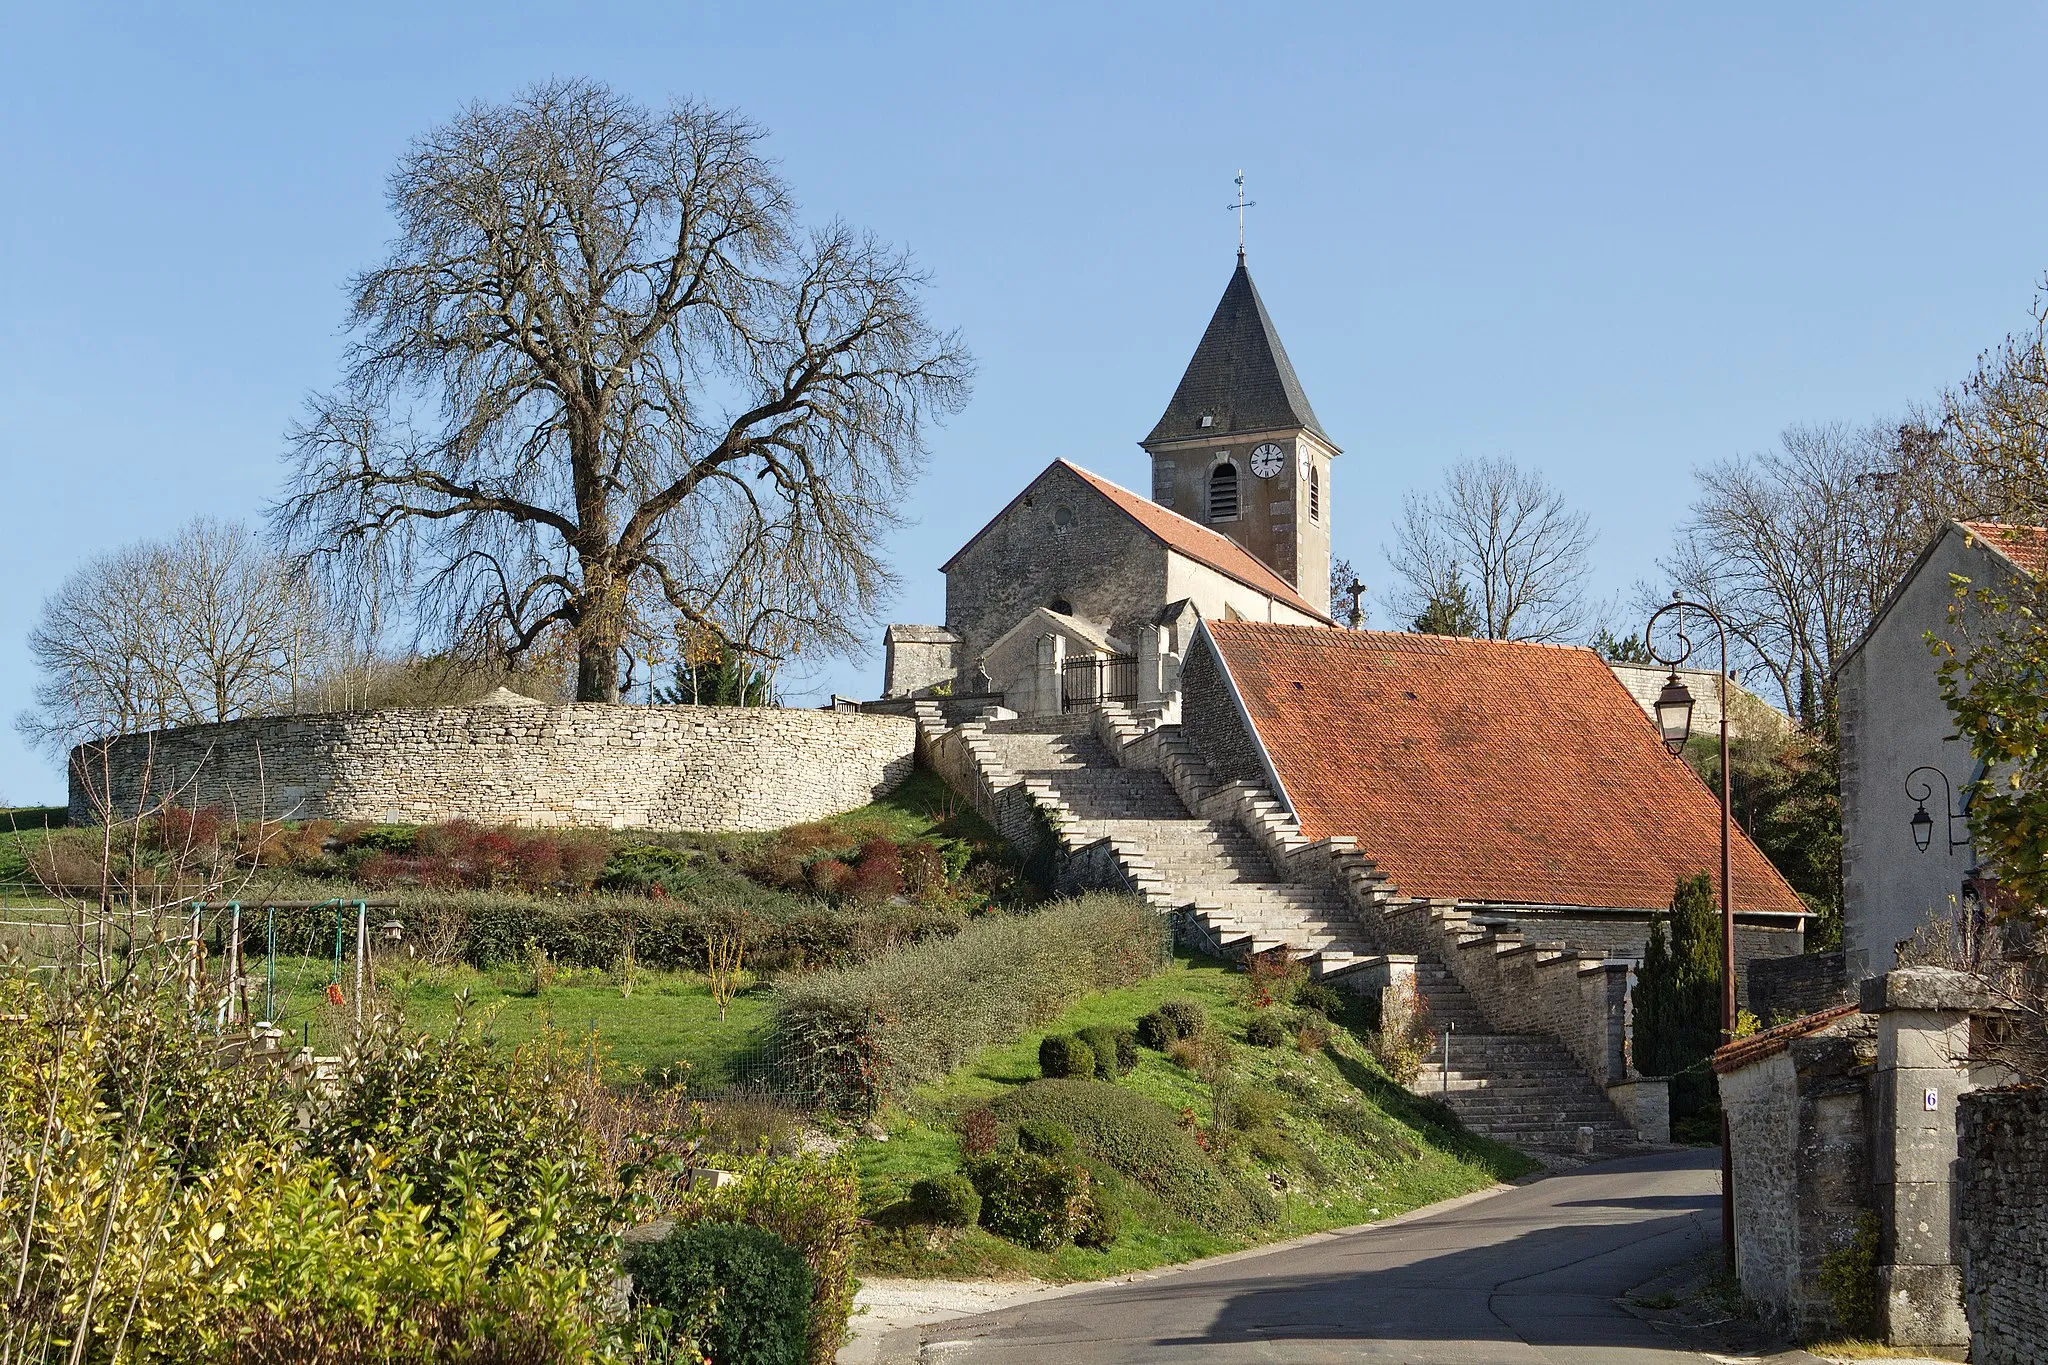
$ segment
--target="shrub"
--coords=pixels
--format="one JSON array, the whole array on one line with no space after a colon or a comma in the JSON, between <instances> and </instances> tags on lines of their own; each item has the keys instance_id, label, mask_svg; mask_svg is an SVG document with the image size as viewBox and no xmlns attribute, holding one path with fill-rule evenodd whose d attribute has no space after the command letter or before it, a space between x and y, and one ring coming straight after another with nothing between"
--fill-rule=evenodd
<instances>
[{"instance_id":1,"label":"shrub","mask_svg":"<svg viewBox=\"0 0 2048 1365\"><path fill-rule=\"evenodd\" d=\"M1268 1126L1287 1110L1287 1097L1275 1088L1263 1085L1227 1085L1218 1087L1215 1097L1216 1119L1218 1126L1247 1133Z\"/></svg>"},{"instance_id":2,"label":"shrub","mask_svg":"<svg viewBox=\"0 0 2048 1365\"><path fill-rule=\"evenodd\" d=\"M1269 1048L1280 1047L1289 1040L1289 1031L1281 1020L1270 1014L1260 1014L1253 1019L1246 1030L1246 1040L1256 1047Z\"/></svg>"},{"instance_id":3,"label":"shrub","mask_svg":"<svg viewBox=\"0 0 2048 1365\"><path fill-rule=\"evenodd\" d=\"M908 1202L917 1221L942 1227L963 1228L975 1225L979 1218L982 1200L971 1181L961 1174L948 1173L918 1180L910 1189Z\"/></svg>"},{"instance_id":4,"label":"shrub","mask_svg":"<svg viewBox=\"0 0 2048 1365\"><path fill-rule=\"evenodd\" d=\"M691 851L650 844L636 844L618 848L610 853L596 884L604 890L646 893L654 886L661 885L666 889L681 885L700 856Z\"/></svg>"},{"instance_id":5,"label":"shrub","mask_svg":"<svg viewBox=\"0 0 2048 1365\"><path fill-rule=\"evenodd\" d=\"M975 1107L961 1116L959 1130L963 1151L971 1157L985 1156L992 1152L999 1142L1000 1125L992 1111L985 1105Z\"/></svg>"},{"instance_id":6,"label":"shrub","mask_svg":"<svg viewBox=\"0 0 2048 1365\"><path fill-rule=\"evenodd\" d=\"M755 1155L721 1158L720 1165L738 1174L738 1181L716 1189L674 1189L657 1203L683 1222L741 1222L770 1232L801 1253L813 1277L808 1349L809 1365L831 1365L846 1329L856 1286L852 1265L862 1226L859 1176L849 1161L811 1156L777 1157Z\"/></svg>"},{"instance_id":7,"label":"shrub","mask_svg":"<svg viewBox=\"0 0 2048 1365\"><path fill-rule=\"evenodd\" d=\"M536 941L560 967L617 968L630 935L636 965L647 970L704 970L708 936L746 924L748 966L763 972L826 966L850 966L889 948L954 933L964 919L940 906L884 905L858 910L790 897L745 883L735 889L714 883L702 892L667 885L672 900L654 900L616 894L534 897L515 892L399 890L393 916L405 925L408 938L418 942L422 925L444 922L458 927L448 954L480 968L522 963L526 941ZM277 911L279 951L331 952L336 913L331 907ZM265 917L244 913L245 951L252 959L264 953Z\"/></svg>"},{"instance_id":8,"label":"shrub","mask_svg":"<svg viewBox=\"0 0 2048 1365\"><path fill-rule=\"evenodd\" d=\"M1030 914L979 919L953 937L890 950L861 967L813 974L777 983L775 1038L791 1083L840 1111L867 1113L883 1098L946 1074L988 1046L1015 1038L1089 992L1126 985L1157 972L1165 963L1160 920L1143 902L1129 896L1089 895Z\"/></svg>"},{"instance_id":9,"label":"shrub","mask_svg":"<svg viewBox=\"0 0 2048 1365\"><path fill-rule=\"evenodd\" d=\"M823 897L836 898L843 894L854 877L854 869L844 862L831 858L827 858L811 863L807 869L805 875L810 887Z\"/></svg>"},{"instance_id":10,"label":"shrub","mask_svg":"<svg viewBox=\"0 0 2048 1365\"><path fill-rule=\"evenodd\" d=\"M1213 1232L1243 1231L1258 1219L1244 1194L1225 1179L1172 1110L1121 1087L1100 1082L1072 1080L1042 1080L1025 1085L998 1099L990 1108L1003 1123L1017 1126L1034 1119L1052 1119L1072 1132L1078 1150L1153 1193L1174 1214Z\"/></svg>"},{"instance_id":11,"label":"shrub","mask_svg":"<svg viewBox=\"0 0 2048 1365\"><path fill-rule=\"evenodd\" d=\"M1038 1054L1042 1075L1052 1078L1075 1077L1085 1079L1095 1075L1098 1059L1095 1050L1085 1041L1075 1035L1048 1035L1041 1043Z\"/></svg>"},{"instance_id":12,"label":"shrub","mask_svg":"<svg viewBox=\"0 0 2048 1365\"><path fill-rule=\"evenodd\" d=\"M850 880L845 889L845 896L856 901L871 902L885 900L902 892L904 884L898 847L890 840L878 838L864 844Z\"/></svg>"},{"instance_id":13,"label":"shrub","mask_svg":"<svg viewBox=\"0 0 2048 1365\"><path fill-rule=\"evenodd\" d=\"M1876 1335L1881 1327L1878 1310L1882 1301L1877 1272L1882 1230L1878 1215L1866 1211L1859 1215L1850 1241L1823 1256L1818 1280L1821 1290L1828 1295L1839 1327L1854 1336Z\"/></svg>"},{"instance_id":14,"label":"shrub","mask_svg":"<svg viewBox=\"0 0 2048 1365\"><path fill-rule=\"evenodd\" d=\"M1294 1043L1298 1051L1304 1054L1311 1054L1321 1051L1329 1042L1331 1035L1330 1027L1324 1016L1306 1011L1295 1020Z\"/></svg>"},{"instance_id":15,"label":"shrub","mask_svg":"<svg viewBox=\"0 0 2048 1365\"><path fill-rule=\"evenodd\" d=\"M1082 1224L1074 1239L1078 1245L1097 1250L1107 1249L1121 1233L1126 1220L1124 1203L1120 1196L1104 1182L1091 1181L1087 1208Z\"/></svg>"},{"instance_id":16,"label":"shrub","mask_svg":"<svg viewBox=\"0 0 2048 1365\"><path fill-rule=\"evenodd\" d=\"M1300 1008L1316 1012L1330 1019L1337 1019L1344 1012L1346 1001L1345 994L1337 988L1320 982L1312 982L1297 988L1293 1002Z\"/></svg>"},{"instance_id":17,"label":"shrub","mask_svg":"<svg viewBox=\"0 0 2048 1365\"><path fill-rule=\"evenodd\" d=\"M1017 1149L973 1162L968 1172L982 1199L980 1222L990 1232L1039 1251L1055 1250L1073 1240L1085 1225L1089 1204L1089 1179L1086 1171L1070 1163Z\"/></svg>"},{"instance_id":18,"label":"shrub","mask_svg":"<svg viewBox=\"0 0 2048 1365\"><path fill-rule=\"evenodd\" d=\"M1076 1036L1090 1046L1096 1057L1096 1072L1101 1078L1108 1079L1127 1074L1135 1067L1138 1057L1135 1035L1129 1030L1106 1025L1097 1025L1080 1030Z\"/></svg>"},{"instance_id":19,"label":"shrub","mask_svg":"<svg viewBox=\"0 0 2048 1365\"><path fill-rule=\"evenodd\" d=\"M1164 1002L1156 1009L1139 1020L1137 1031L1139 1040L1150 1047L1163 1051L1174 1040L1192 1037L1201 1031L1206 1022L1206 1015L1199 1003L1185 999L1173 999Z\"/></svg>"},{"instance_id":20,"label":"shrub","mask_svg":"<svg viewBox=\"0 0 2048 1365\"><path fill-rule=\"evenodd\" d=\"M1019 1148L1030 1153L1051 1158L1070 1158L1075 1148L1075 1140L1072 1131L1063 1124L1049 1119L1030 1119L1019 1123L1016 1136Z\"/></svg>"},{"instance_id":21,"label":"shrub","mask_svg":"<svg viewBox=\"0 0 2048 1365\"><path fill-rule=\"evenodd\" d=\"M1239 994L1246 1005L1262 1009L1277 1004L1287 1004L1293 1001L1298 990L1308 983L1308 970L1305 964L1292 958L1284 947L1253 955L1247 960Z\"/></svg>"},{"instance_id":22,"label":"shrub","mask_svg":"<svg viewBox=\"0 0 2048 1365\"><path fill-rule=\"evenodd\" d=\"M800 1365L804 1363L812 1277L801 1256L778 1238L753 1226L723 1223L677 1226L665 1239L636 1248L627 1261L635 1301L661 1307L681 1317L708 1316L702 1343L722 1365Z\"/></svg>"}]
</instances>

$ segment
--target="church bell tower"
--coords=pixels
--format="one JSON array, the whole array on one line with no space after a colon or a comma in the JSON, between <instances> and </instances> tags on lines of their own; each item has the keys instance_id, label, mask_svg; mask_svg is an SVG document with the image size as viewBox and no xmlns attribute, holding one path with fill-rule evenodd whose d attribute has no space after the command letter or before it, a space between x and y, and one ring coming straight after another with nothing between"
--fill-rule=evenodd
<instances>
[{"instance_id":1,"label":"church bell tower","mask_svg":"<svg viewBox=\"0 0 2048 1365\"><path fill-rule=\"evenodd\" d=\"M1341 451L1322 430L1249 273L1241 248L1233 274L1165 413L1141 445L1152 458L1152 500L1233 539L1290 583L1312 606L1327 613L1330 558L1331 463Z\"/></svg>"}]
</instances>

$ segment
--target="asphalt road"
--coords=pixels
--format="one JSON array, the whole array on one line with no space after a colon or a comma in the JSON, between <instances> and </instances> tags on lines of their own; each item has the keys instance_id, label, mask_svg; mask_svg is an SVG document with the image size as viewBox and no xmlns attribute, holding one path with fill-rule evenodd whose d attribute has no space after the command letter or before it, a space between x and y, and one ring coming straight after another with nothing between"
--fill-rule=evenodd
<instances>
[{"instance_id":1,"label":"asphalt road","mask_svg":"<svg viewBox=\"0 0 2048 1365\"><path fill-rule=\"evenodd\" d=\"M1405 1362L1420 1365L1699 1365L1715 1358L1695 1353L1618 1306L1615 1299L1717 1244L1718 1178L1714 1152L1686 1152L1596 1165L1412 1221L924 1327L922 1360L936 1365L1100 1365L1110 1362Z\"/></svg>"}]
</instances>

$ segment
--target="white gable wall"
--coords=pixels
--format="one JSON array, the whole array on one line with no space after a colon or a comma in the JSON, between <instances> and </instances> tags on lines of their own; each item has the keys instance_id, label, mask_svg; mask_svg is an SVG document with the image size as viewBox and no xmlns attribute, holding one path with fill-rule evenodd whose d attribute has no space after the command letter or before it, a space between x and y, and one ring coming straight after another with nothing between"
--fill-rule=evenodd
<instances>
[{"instance_id":1,"label":"white gable wall","mask_svg":"<svg viewBox=\"0 0 2048 1365\"><path fill-rule=\"evenodd\" d=\"M1844 936L1851 981L1895 966L1895 944L1911 937L1931 914L1951 915L1975 858L1967 845L1949 851L1941 782L1935 779L1926 808L1934 823L1932 845L1923 853L1913 843L1910 822L1918 803L1905 792L1907 775L1923 764L1941 769L1957 799L1974 769L1966 744L1950 737L1954 726L1938 691L1937 662L1926 642L1927 633L1950 637L1949 608L1955 597L1950 575L1959 574L1987 586L2006 573L2004 561L1951 526L1917 566L1859 650L1844 663L1838 674L1844 850ZM1967 838L1966 825L1956 822L1956 838Z\"/></svg>"},{"instance_id":2,"label":"white gable wall","mask_svg":"<svg viewBox=\"0 0 2048 1365\"><path fill-rule=\"evenodd\" d=\"M1237 619L1295 625L1321 625L1326 624L1313 616L1246 585L1202 563L1169 550L1166 567L1166 600L1189 599L1206 620L1228 620L1232 611Z\"/></svg>"}]
</instances>

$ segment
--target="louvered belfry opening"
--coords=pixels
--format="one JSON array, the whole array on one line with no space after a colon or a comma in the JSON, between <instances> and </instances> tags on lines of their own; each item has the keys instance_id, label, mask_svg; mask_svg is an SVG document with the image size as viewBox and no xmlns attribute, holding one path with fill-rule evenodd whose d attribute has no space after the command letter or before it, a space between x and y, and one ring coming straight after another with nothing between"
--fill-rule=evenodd
<instances>
[{"instance_id":1,"label":"louvered belfry opening","mask_svg":"<svg viewBox=\"0 0 2048 1365\"><path fill-rule=\"evenodd\" d=\"M1227 460L1216 465L1209 476L1209 515L1211 521L1235 520L1239 514L1239 480L1236 465Z\"/></svg>"},{"instance_id":2,"label":"louvered belfry opening","mask_svg":"<svg viewBox=\"0 0 2048 1365\"><path fill-rule=\"evenodd\" d=\"M1309 480L1309 514L1311 521L1320 521L1320 483L1319 470L1311 465Z\"/></svg>"}]
</instances>

